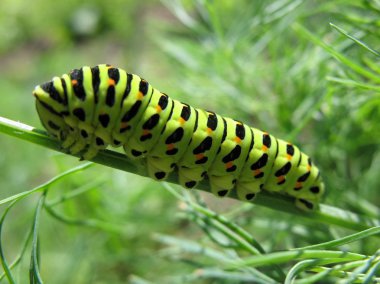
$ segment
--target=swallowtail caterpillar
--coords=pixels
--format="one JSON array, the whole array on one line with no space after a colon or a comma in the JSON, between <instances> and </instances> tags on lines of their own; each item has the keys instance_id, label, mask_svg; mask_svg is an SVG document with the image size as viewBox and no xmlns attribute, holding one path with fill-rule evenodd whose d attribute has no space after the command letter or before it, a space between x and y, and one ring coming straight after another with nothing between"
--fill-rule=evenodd
<instances>
[{"instance_id":1,"label":"swallowtail caterpillar","mask_svg":"<svg viewBox=\"0 0 380 284\"><path fill-rule=\"evenodd\" d=\"M296 206L304 210L312 210L317 207L324 192L324 186L318 169L307 155L300 151L298 147L236 120L221 116L213 112L195 108L187 104L173 99L153 87L146 81L138 76L108 65L103 64L91 68L86 66L72 71L36 87L33 93L36 99L36 107L41 121L49 134L61 141L62 147L72 154L82 153L83 159L90 159L97 155L98 151L110 145L114 147L123 146L126 156L135 159L145 158L149 176L157 180L163 180L174 170L178 170L179 184L186 188L196 187L198 182L206 178L209 182L212 193L221 197L229 195L230 191L235 189L239 200L252 200L262 190L293 196Z\"/></svg>"}]
</instances>

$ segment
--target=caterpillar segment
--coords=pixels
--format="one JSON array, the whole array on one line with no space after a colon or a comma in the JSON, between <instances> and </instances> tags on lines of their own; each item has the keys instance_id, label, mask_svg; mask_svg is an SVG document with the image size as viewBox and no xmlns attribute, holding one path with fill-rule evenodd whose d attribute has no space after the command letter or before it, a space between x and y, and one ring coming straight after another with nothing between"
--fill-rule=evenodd
<instances>
[{"instance_id":1,"label":"caterpillar segment","mask_svg":"<svg viewBox=\"0 0 380 284\"><path fill-rule=\"evenodd\" d=\"M195 114L195 109L188 105L175 100L173 100L174 104L172 113L160 135L159 139L147 158L147 162L148 172L150 176L157 180L163 180L174 170L179 160L184 154L195 130L197 116Z\"/></svg>"},{"instance_id":2,"label":"caterpillar segment","mask_svg":"<svg viewBox=\"0 0 380 284\"><path fill-rule=\"evenodd\" d=\"M134 159L145 159L149 176L157 180L165 180L172 171L178 170L179 184L186 188L192 188L205 178L209 181L211 192L220 197L228 196L232 190L236 191L238 199L251 201L263 190L291 196L295 198L295 205L302 210L310 211L317 207L325 191L319 170L307 155L300 151L298 147L262 131L230 118L225 118L213 112L195 108L175 100L154 88L146 81L138 76L105 64L92 67L82 67L36 87L33 93L36 99L36 108L42 124L50 134L61 142L61 146L71 154L81 153L83 159L90 159L97 155L98 151L110 145L114 147L122 146L127 156Z\"/></svg>"},{"instance_id":3,"label":"caterpillar segment","mask_svg":"<svg viewBox=\"0 0 380 284\"><path fill-rule=\"evenodd\" d=\"M292 196L296 197L296 206L305 210L311 210L315 208L318 204L325 191L324 185L321 179L320 172L318 168L314 165L309 157L305 154L301 152L301 161L298 167L297 166L298 171L295 175L297 178L293 186L287 189L287 193Z\"/></svg>"},{"instance_id":4,"label":"caterpillar segment","mask_svg":"<svg viewBox=\"0 0 380 284\"><path fill-rule=\"evenodd\" d=\"M202 180L206 177L207 171L210 167L217 152L222 142L226 136L226 128L224 119L220 116L212 112L210 112L200 109L195 109L196 116L196 127L193 133L190 141L184 154L178 162L178 169L179 183L186 188L193 188Z\"/></svg>"},{"instance_id":5,"label":"caterpillar segment","mask_svg":"<svg viewBox=\"0 0 380 284\"><path fill-rule=\"evenodd\" d=\"M267 180L264 185L264 189L270 188L271 191L276 192L284 191L288 187L292 184L292 176L294 176L293 172L297 171L297 165L299 161L300 157L300 152L298 148L280 139L277 139L277 154L275 159L271 171L271 176L273 177Z\"/></svg>"},{"instance_id":6,"label":"caterpillar segment","mask_svg":"<svg viewBox=\"0 0 380 284\"><path fill-rule=\"evenodd\" d=\"M69 102L67 113L65 113L65 119L72 129L70 136L75 137L75 143L69 147L69 152L75 154L85 150L83 154L83 159L90 159L95 156L100 149L103 149L113 142L111 132L116 122L120 110L121 96L115 95L120 93L125 89L126 83L126 72L119 70L108 65L100 65L94 68L86 67L74 70L68 76L64 76L67 85L72 88L68 88Z\"/></svg>"},{"instance_id":7,"label":"caterpillar segment","mask_svg":"<svg viewBox=\"0 0 380 284\"><path fill-rule=\"evenodd\" d=\"M211 191L216 195L222 197L228 195L234 187L240 175L249 152L252 139L252 133L249 127L238 121L228 118L223 118L226 129L226 137L222 142L216 156L207 172L210 182Z\"/></svg>"},{"instance_id":8,"label":"caterpillar segment","mask_svg":"<svg viewBox=\"0 0 380 284\"><path fill-rule=\"evenodd\" d=\"M144 113L152 98L154 90L148 82L136 75L131 74L127 74L127 84L122 94L118 95L122 97L121 100L120 107L121 109L116 123L112 131L113 145L116 147L123 145L125 145L136 129L137 124L141 119Z\"/></svg>"},{"instance_id":9,"label":"caterpillar segment","mask_svg":"<svg viewBox=\"0 0 380 284\"><path fill-rule=\"evenodd\" d=\"M156 90L153 90L151 100L139 121L133 133L123 146L127 156L131 158L145 158L151 149L156 145L156 141L158 140L163 129L173 110L174 102L165 94L163 94Z\"/></svg>"},{"instance_id":10,"label":"caterpillar segment","mask_svg":"<svg viewBox=\"0 0 380 284\"><path fill-rule=\"evenodd\" d=\"M251 148L241 174L237 182L237 194L240 200L252 201L260 191L264 188L266 183L270 178L274 162L278 154L278 140L271 135L254 128L250 128L253 134L253 145Z\"/></svg>"},{"instance_id":11,"label":"caterpillar segment","mask_svg":"<svg viewBox=\"0 0 380 284\"><path fill-rule=\"evenodd\" d=\"M63 117L61 113L67 110L67 98L64 97L63 89L57 90L55 89L54 85L57 85L56 81L61 79L59 77L55 77L49 82L36 87L34 93L39 95L35 95L36 99L36 109L39 116L42 124L49 134L58 139L63 143L67 139L67 135L69 130L69 126L65 122ZM73 143L74 141L70 142Z\"/></svg>"}]
</instances>

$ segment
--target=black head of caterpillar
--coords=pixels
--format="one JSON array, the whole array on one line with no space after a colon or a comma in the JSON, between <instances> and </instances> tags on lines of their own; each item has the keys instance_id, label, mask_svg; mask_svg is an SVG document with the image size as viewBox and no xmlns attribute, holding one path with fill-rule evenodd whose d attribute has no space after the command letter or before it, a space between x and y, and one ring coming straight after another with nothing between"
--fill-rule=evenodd
<instances>
[{"instance_id":1,"label":"black head of caterpillar","mask_svg":"<svg viewBox=\"0 0 380 284\"><path fill-rule=\"evenodd\" d=\"M304 210L312 210L317 206L324 192L324 186L317 167L313 164L308 156L300 151L298 147L238 121L211 112L196 108L173 99L154 88L146 81L138 76L108 65L103 64L93 67L81 67L36 87L33 93L36 99L36 106L41 122L50 134L60 140L63 148L74 154L82 153L84 159L90 159L96 155L99 150L111 145L115 147L123 146L127 156L133 159L146 159L148 172L151 177L158 180L163 180L174 170L178 171L179 183L186 188L192 188L205 178L209 181L211 190L216 196L227 196L232 190L236 191L238 197L243 200L252 200L261 190L294 196L296 206Z\"/></svg>"}]
</instances>

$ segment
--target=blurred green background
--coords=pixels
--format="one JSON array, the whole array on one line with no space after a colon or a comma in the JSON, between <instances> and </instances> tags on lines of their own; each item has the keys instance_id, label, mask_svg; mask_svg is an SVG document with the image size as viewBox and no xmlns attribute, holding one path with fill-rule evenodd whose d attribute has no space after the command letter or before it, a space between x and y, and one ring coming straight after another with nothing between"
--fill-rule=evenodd
<instances>
[{"instance_id":1,"label":"blurred green background","mask_svg":"<svg viewBox=\"0 0 380 284\"><path fill-rule=\"evenodd\" d=\"M296 143L318 163L326 180L328 195L325 202L334 206L373 216L378 214L380 180L378 176L380 169L380 112L379 81L343 61L323 47L323 41L339 54L348 58L369 72L379 75L378 57L332 28L329 21L342 27L374 48L379 48L379 4L374 1L297 1L221 1L191 0L159 1L155 0L137 1L127 0L95 1L1 0L0 8L0 116L41 128L31 92L36 85L81 66L108 63L144 77L154 86L177 99L236 118ZM56 183L47 198L53 202L75 189L85 193L58 204L55 209L67 220L43 213L40 226L41 258L41 273L46 283L123 283L137 280L131 275L137 275L156 283L166 283L171 277L191 274L206 263L186 256L182 258L163 250L166 246L154 238L155 234L169 235L207 244L207 235L187 216L182 204L159 183L137 176L96 165L90 169ZM230 217L249 231L269 251L294 247L328 240L346 232L342 230L308 222L300 218L253 205L227 200L219 200L207 194L201 194L211 208ZM0 197L4 198L37 186L63 171L80 164L78 160L2 134L0 138ZM7 217L3 230L2 244L7 258L14 259L20 251L22 242L32 223L38 196L20 201ZM19 283L27 282L29 257L24 257L17 272ZM362 243L351 250L369 253L378 245L371 243ZM216 280L202 279L206 283L232 283L227 280ZM89 225L82 220L98 220Z\"/></svg>"}]
</instances>

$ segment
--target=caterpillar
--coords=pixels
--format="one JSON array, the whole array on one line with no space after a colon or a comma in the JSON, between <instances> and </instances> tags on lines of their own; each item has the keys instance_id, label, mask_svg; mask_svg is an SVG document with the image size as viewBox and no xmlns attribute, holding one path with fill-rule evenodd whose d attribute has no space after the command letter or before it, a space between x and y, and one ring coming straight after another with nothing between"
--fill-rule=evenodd
<instances>
[{"instance_id":1,"label":"caterpillar","mask_svg":"<svg viewBox=\"0 0 380 284\"><path fill-rule=\"evenodd\" d=\"M36 102L36 108L41 122L49 134L58 139L64 149L73 154L82 153L83 159L90 159L97 155L98 151L110 145L114 147L122 146L127 156L133 159L145 159L149 176L156 180L164 180L172 171L178 170L178 183L186 188L193 188L204 179L208 180L212 193L220 197L227 196L235 189L239 199L250 201L262 190L278 193L294 197L297 208L308 211L315 209L324 193L324 186L318 169L307 155L300 151L298 147L258 129L250 127L240 121L221 116L211 111L196 108L171 98L153 87L145 80L138 76L107 64L102 64L94 67L81 67L59 77L55 77L49 82L36 86L33 92Z\"/></svg>"}]
</instances>

